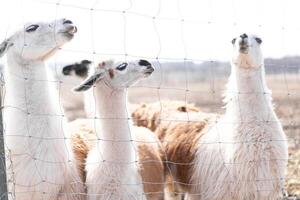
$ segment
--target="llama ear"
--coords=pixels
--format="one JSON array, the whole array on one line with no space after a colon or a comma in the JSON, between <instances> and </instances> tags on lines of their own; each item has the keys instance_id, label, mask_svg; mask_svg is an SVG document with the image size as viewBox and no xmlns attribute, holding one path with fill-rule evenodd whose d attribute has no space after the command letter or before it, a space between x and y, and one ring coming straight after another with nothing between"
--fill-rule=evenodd
<instances>
[{"instance_id":1,"label":"llama ear","mask_svg":"<svg viewBox=\"0 0 300 200\"><path fill-rule=\"evenodd\" d=\"M9 43L11 42L7 39L8 40L4 40L0 45L0 58L6 53L9 48L9 47L13 46L13 43Z\"/></svg>"},{"instance_id":2,"label":"llama ear","mask_svg":"<svg viewBox=\"0 0 300 200\"><path fill-rule=\"evenodd\" d=\"M64 66L62 70L62 73L65 75L70 75L71 71L74 69L74 65L66 65L68 66Z\"/></svg>"},{"instance_id":3,"label":"llama ear","mask_svg":"<svg viewBox=\"0 0 300 200\"><path fill-rule=\"evenodd\" d=\"M85 91L91 88L95 83L103 78L105 73L103 72L99 72L101 73L96 73L90 76L86 79L79 85L74 88L73 87L73 91L80 92Z\"/></svg>"}]
</instances>

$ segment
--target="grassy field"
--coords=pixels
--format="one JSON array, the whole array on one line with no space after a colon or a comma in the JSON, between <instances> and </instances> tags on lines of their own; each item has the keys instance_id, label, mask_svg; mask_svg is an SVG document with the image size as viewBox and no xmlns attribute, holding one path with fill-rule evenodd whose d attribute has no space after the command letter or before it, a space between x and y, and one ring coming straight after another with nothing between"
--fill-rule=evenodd
<instances>
[{"instance_id":1,"label":"grassy field","mask_svg":"<svg viewBox=\"0 0 300 200\"><path fill-rule=\"evenodd\" d=\"M298 74L288 75L281 74L279 75L271 75L267 76L267 82L270 89L272 90L275 110L282 123L289 140L289 151L290 153L286 187L290 196L300 196L300 77ZM209 81L195 82L186 83L182 86L183 80L177 81L175 77L174 77L173 81L168 81L168 83L161 83L160 86L145 82L131 89L129 97L131 103L138 104L142 102L152 102L165 99L172 100L180 100L187 101L196 105L201 108L202 111L211 112L222 113L225 111L222 107L222 96L227 80L226 78L213 79L209 79Z\"/></svg>"}]
</instances>

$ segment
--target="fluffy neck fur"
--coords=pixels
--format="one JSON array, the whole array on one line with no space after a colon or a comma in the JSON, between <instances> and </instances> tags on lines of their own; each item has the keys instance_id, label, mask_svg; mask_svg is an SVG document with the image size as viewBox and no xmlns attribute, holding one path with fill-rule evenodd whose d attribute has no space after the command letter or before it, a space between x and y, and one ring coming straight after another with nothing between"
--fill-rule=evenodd
<instances>
[{"instance_id":1,"label":"fluffy neck fur","mask_svg":"<svg viewBox=\"0 0 300 200\"><path fill-rule=\"evenodd\" d=\"M227 87L225 100L226 106L226 117L229 117L231 121L238 122L261 121L274 120L275 114L273 111L271 92L267 87L265 78L264 65L254 69L241 68L232 63L232 70Z\"/></svg>"},{"instance_id":2,"label":"fluffy neck fur","mask_svg":"<svg viewBox=\"0 0 300 200\"><path fill-rule=\"evenodd\" d=\"M127 107L127 93L126 89L114 89L101 82L94 88L94 92L96 100L96 114L100 119L98 120L96 125L98 138L105 140L101 144L101 152L105 160L109 160L117 162L132 162L136 159L134 156L135 151L132 142L131 130L130 129L131 125L129 119Z\"/></svg>"},{"instance_id":3,"label":"fluffy neck fur","mask_svg":"<svg viewBox=\"0 0 300 200\"><path fill-rule=\"evenodd\" d=\"M8 53L7 58L7 64L5 68L5 72L6 92L5 96L6 104L15 107L19 108L30 115L58 115L62 116L63 112L60 106L59 102L59 98L56 91L56 83L48 73L46 65L44 61L29 61L23 60L16 55Z\"/></svg>"}]
</instances>

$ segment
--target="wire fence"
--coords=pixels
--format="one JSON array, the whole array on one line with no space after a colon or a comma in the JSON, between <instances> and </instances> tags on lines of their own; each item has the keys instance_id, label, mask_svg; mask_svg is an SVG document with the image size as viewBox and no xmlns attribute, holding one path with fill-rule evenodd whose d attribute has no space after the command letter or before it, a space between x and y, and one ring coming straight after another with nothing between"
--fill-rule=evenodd
<instances>
[{"instance_id":1,"label":"wire fence","mask_svg":"<svg viewBox=\"0 0 300 200\"><path fill-rule=\"evenodd\" d=\"M69 178L71 189L62 192L58 189L64 185L60 172L57 177L47 176L47 171L53 173L68 165L73 166L79 165L68 152L68 143L74 142L73 137L67 134L63 126L65 122L84 117L97 129L96 124L101 120L117 124L124 120L136 121L130 112L126 118L107 116L87 116L84 112L84 97L71 92L71 88L83 80L75 76L75 82L69 82L70 77L61 74L65 59L69 62L77 62L81 59L90 59L95 65L103 58L115 58L127 61L134 59L147 59L156 67L152 77L137 84L129 89L129 111L144 107L138 104L145 102L145 113L140 123L160 135L159 126L178 126L186 125L196 126L195 130L202 125L195 116L201 111L224 114L222 97L229 74L229 64L218 60L214 55L218 46L231 41L222 41L224 37L218 38L224 28L231 29L230 34L238 32L244 26L243 22L236 20L241 17L235 1L230 1L233 12L231 21L216 20L216 12L218 3L211 0L207 2L208 11L205 12L206 18L186 18L183 9L183 1L154 1L157 5L152 13L136 10L134 5L139 3L132 0L125 3L115 4L116 10L105 6L106 1L97 0L86 3L79 1L55 0L56 1L32 0L27 2L19 0L22 6L39 6L44 9L39 11L47 13L45 7L55 11L52 17L56 20L60 19L60 15L64 12L80 21L86 21L81 37L85 36L89 40L74 37L75 46L59 47L59 53L52 58L52 70L56 79L34 76L25 63L21 72L6 71L14 81L23 81L24 90L18 98L24 98L19 105L18 101L2 103L1 110L17 115L16 122L5 121L1 127L0 153L1 157L0 168L0 199L39 199L33 193L39 193L43 199L55 199L46 187L51 187L61 196L66 195L66 199L77 195L85 197L85 187L92 185L107 189L108 194L91 191L90 197L96 195L110 199L116 198L109 185L102 185L106 182L90 183L75 191L81 181L75 178ZM300 199L300 136L300 113L299 106L300 76L295 70L300 68L300 59L296 56L289 59L278 59L271 63L266 64L267 74L266 78L274 99L276 112L287 136L287 140L272 139L272 143L289 142L289 155L287 173L285 183L284 199ZM186 153L176 160L169 159L166 151L162 150L165 171L172 173L182 169L181 177L172 177L164 182L155 182L150 178L140 181L117 182L119 187L133 187L135 192L141 187L150 187L154 185L163 185L173 190L174 195L181 195L184 199L186 188L203 188L202 182L194 182L185 179L189 169L200 167L217 168L221 163L210 160L200 163L192 159L187 162L184 158L190 156ZM31 105L32 89L29 84L39 83L43 87L50 85L58 89L58 104L65 108L37 110ZM289 53L286 39L289 33L300 29L283 21L276 23L253 23L253 27L261 33L269 29L278 30L276 46L280 55L284 56ZM109 160L105 155L97 155L102 162L88 163L101 165L107 173L99 178L105 180L110 176L116 177L117 171L108 171L112 167L127 165L131 166L150 162L155 167L156 160L138 160L138 156L129 161ZM106 143L122 145L127 144L148 143L138 139L124 140L120 139L102 138L97 135L90 136L78 135L79 140L91 142L98 148ZM220 184L237 183L245 186L244 182L256 182L258 194L263 189L267 194L269 183L280 181L272 176L260 180L226 179L217 186L224 190ZM252 140L230 141L217 141L203 140L198 145L224 146L237 144L254 145L267 142ZM47 143L53 145L60 144L62 148L56 150L68 154L63 158L54 158L42 147ZM161 192L152 189L141 192L138 197L130 193L128 199L145 199ZM239 167L249 165L249 160L240 163L223 158L221 165L229 171L229 166ZM15 172L19 165L25 169L33 169L30 174L24 175L19 183L14 180ZM136 35L129 31L133 27L135 18L138 25L144 28L143 22L151 27L145 30L135 29ZM7 80L4 79L1 96L3 102L7 94L11 88L6 86ZM276 158L267 160L258 158L255 163L279 162L283 161ZM164 102L165 99L182 101L170 108ZM163 15L164 9L169 6L176 14L171 16ZM199 34L197 42L204 45L206 49L191 44L195 38L195 34ZM278 124L277 120L262 121L254 122L263 126L267 123ZM189 191L189 197L205 195L198 191ZM210 116L203 121L217 124L219 117L210 120ZM63 134L48 135L50 127ZM182 140L181 146L191 145L192 140ZM235 125L236 121L223 123L223 125ZM161 147L169 142L167 139L161 141ZM15 164L10 160L13 156L18 157ZM245 199L264 199L260 197L245 197ZM27 11L18 14L26 18ZM205 38L201 39L201 31L205 32ZM38 172L44 164L45 171ZM283 6L282 13L289 13ZM32 140L39 141L30 146ZM49 97L41 94L41 99ZM135 146L135 154L140 150ZM104 41L111 35L108 43ZM275 68L280 72L272 73ZM260 8L260 14L266 11ZM151 34L142 34L151 30ZM294 68L287 68L293 63ZM152 102L159 102L152 107ZM11 146L16 152L11 153ZM152 52L145 51L149 47ZM231 195L232 199L240 199ZM229 33L224 31L226 38ZM195 153L192 148L189 153ZM171 53L167 52L179 48ZM178 118L178 111L182 112ZM20 148L26 152L19 152ZM6 126L11 128L6 131ZM99 20L103 16L107 18ZM261 184L267 184L260 188Z\"/></svg>"}]
</instances>

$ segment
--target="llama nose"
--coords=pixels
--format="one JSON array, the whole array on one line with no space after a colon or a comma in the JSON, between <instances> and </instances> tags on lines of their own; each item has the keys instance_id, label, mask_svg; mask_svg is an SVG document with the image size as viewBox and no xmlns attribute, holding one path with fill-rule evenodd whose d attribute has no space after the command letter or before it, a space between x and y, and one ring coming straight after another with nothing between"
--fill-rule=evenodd
<instances>
[{"instance_id":1,"label":"llama nose","mask_svg":"<svg viewBox=\"0 0 300 200\"><path fill-rule=\"evenodd\" d=\"M151 63L146 60L139 60L138 64L141 66L148 66L146 67L150 66L151 68Z\"/></svg>"},{"instance_id":2,"label":"llama nose","mask_svg":"<svg viewBox=\"0 0 300 200\"><path fill-rule=\"evenodd\" d=\"M241 41L239 42L240 46L243 46L247 44L246 38L247 39L248 38L247 34L243 33L245 34L240 35Z\"/></svg>"},{"instance_id":3,"label":"llama nose","mask_svg":"<svg viewBox=\"0 0 300 200\"><path fill-rule=\"evenodd\" d=\"M247 34L243 33L245 34L240 35L240 36L243 40L247 38L248 38Z\"/></svg>"},{"instance_id":4,"label":"llama nose","mask_svg":"<svg viewBox=\"0 0 300 200\"><path fill-rule=\"evenodd\" d=\"M74 23L70 20L64 19L63 22L63 24L72 24Z\"/></svg>"}]
</instances>

